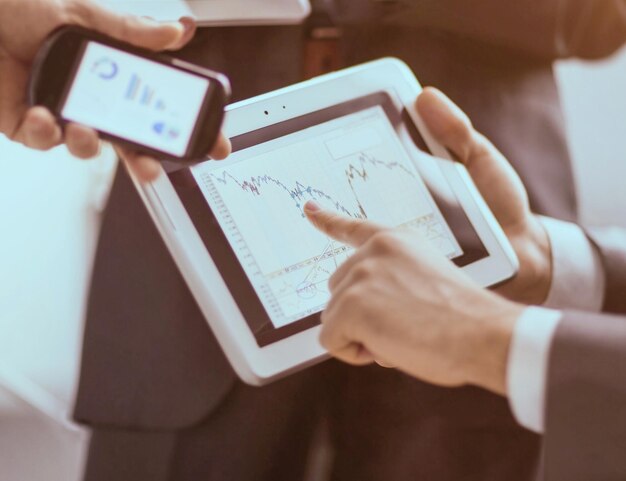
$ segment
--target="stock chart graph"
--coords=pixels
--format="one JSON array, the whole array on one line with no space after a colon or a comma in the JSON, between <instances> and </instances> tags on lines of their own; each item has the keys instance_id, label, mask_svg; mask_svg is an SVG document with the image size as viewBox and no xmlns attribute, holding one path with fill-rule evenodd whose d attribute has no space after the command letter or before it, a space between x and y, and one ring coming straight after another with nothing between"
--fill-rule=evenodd
<instances>
[{"instance_id":1,"label":"stock chart graph","mask_svg":"<svg viewBox=\"0 0 626 481\"><path fill-rule=\"evenodd\" d=\"M219 177L212 173L212 180L225 185L233 183L243 191L258 196L263 195L268 187L274 187L283 192L293 201L294 206L303 217L303 204L312 199L328 202L334 209L343 214L356 218L367 218L367 215L355 190L355 184L359 181L365 182L370 180L371 176L368 170L368 163L370 168L386 168L390 170L397 169L414 178L414 174L406 166L398 162L387 162L371 157L364 153L359 153L355 161L349 161L344 170L347 183L354 197L358 209L353 211L334 198L332 193L328 193L320 189L297 180L291 185L286 185L279 177L275 177L269 174L263 174L259 176L251 176L244 180L237 179L228 171L223 171Z\"/></svg>"},{"instance_id":2,"label":"stock chart graph","mask_svg":"<svg viewBox=\"0 0 626 481\"><path fill-rule=\"evenodd\" d=\"M309 199L352 218L369 219L388 226L406 226L420 230L449 256L454 255L459 248L381 108L374 108L320 125L234 154L232 159L225 164L209 163L196 166L192 171L228 239L276 327L280 327L323 309L329 298L328 279L352 252L351 248L331 240L314 229L303 214L303 206Z\"/></svg>"}]
</instances>

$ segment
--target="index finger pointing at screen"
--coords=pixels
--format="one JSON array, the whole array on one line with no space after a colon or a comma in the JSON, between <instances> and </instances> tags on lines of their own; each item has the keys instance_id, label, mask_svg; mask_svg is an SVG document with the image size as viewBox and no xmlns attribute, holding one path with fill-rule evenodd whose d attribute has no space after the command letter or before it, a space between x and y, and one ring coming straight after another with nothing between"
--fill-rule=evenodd
<instances>
[{"instance_id":1,"label":"index finger pointing at screen","mask_svg":"<svg viewBox=\"0 0 626 481\"><path fill-rule=\"evenodd\" d=\"M359 247L374 235L386 229L369 221L360 219L354 219L342 216L334 212L322 209L318 204L313 201L308 201L304 207L304 211L307 217L318 230L336 240L354 247Z\"/></svg>"}]
</instances>

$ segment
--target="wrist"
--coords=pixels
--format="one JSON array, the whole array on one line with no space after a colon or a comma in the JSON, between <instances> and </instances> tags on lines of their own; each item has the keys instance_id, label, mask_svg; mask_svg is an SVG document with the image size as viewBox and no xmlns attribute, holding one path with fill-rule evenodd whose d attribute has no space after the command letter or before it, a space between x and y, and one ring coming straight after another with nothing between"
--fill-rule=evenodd
<instances>
[{"instance_id":1,"label":"wrist","mask_svg":"<svg viewBox=\"0 0 626 481\"><path fill-rule=\"evenodd\" d=\"M552 284L552 256L550 239L546 230L538 216L531 215L525 223L520 227L518 232L511 232L510 239L513 247L519 258L520 264L519 271L514 279L497 290L505 296L523 304L540 305L546 301Z\"/></svg>"},{"instance_id":2,"label":"wrist","mask_svg":"<svg viewBox=\"0 0 626 481\"><path fill-rule=\"evenodd\" d=\"M469 340L470 348L473 353L471 360L468 364L467 377L470 384L476 385L506 397L507 391L507 378L508 362L510 347L516 323L524 311L525 306L507 300L501 297L489 294L489 299L481 302L485 307L480 310L480 319L472 329L472 334Z\"/></svg>"},{"instance_id":3,"label":"wrist","mask_svg":"<svg viewBox=\"0 0 626 481\"><path fill-rule=\"evenodd\" d=\"M539 305L544 303L548 297L552 283L552 274L553 270L552 261L552 249L549 235L545 227L538 216L533 215L531 225L529 229L531 236L531 243L529 247L529 254L531 272L532 286L529 293L529 304Z\"/></svg>"}]
</instances>

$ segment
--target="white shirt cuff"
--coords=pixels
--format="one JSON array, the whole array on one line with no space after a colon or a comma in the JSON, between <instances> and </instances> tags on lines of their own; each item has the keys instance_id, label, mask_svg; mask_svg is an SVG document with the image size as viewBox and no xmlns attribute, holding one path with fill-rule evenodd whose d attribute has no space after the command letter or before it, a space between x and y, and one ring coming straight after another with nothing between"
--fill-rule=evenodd
<instances>
[{"instance_id":1,"label":"white shirt cuff","mask_svg":"<svg viewBox=\"0 0 626 481\"><path fill-rule=\"evenodd\" d=\"M604 299L605 275L601 259L596 247L592 244L580 227L574 224L545 217L540 217L550 239L552 251L552 264L553 268L551 289L544 306L549 308L582 310L593 312L599 312L602 308Z\"/></svg>"},{"instance_id":2,"label":"white shirt cuff","mask_svg":"<svg viewBox=\"0 0 626 481\"><path fill-rule=\"evenodd\" d=\"M528 307L517 321L510 346L507 370L507 388L510 407L518 423L527 428L538 433L542 433L544 428L545 393L550 349L555 332L562 315L561 312L538 307Z\"/></svg>"}]
</instances>

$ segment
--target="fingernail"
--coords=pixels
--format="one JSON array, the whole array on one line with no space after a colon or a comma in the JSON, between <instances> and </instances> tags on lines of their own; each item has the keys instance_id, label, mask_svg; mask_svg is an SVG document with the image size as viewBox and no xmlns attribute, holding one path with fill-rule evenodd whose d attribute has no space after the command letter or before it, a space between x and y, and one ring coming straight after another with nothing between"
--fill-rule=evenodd
<instances>
[{"instance_id":1,"label":"fingernail","mask_svg":"<svg viewBox=\"0 0 626 481\"><path fill-rule=\"evenodd\" d=\"M152 27L161 25L160 22L156 21L153 17L147 16L141 16L140 18L144 24L148 25Z\"/></svg>"},{"instance_id":2,"label":"fingernail","mask_svg":"<svg viewBox=\"0 0 626 481\"><path fill-rule=\"evenodd\" d=\"M181 17L178 21L174 22L170 22L167 24L177 29L177 38L166 48L169 50L177 50L181 48L189 42L194 35L196 27L194 22L192 18L188 17Z\"/></svg>"},{"instance_id":3,"label":"fingernail","mask_svg":"<svg viewBox=\"0 0 626 481\"><path fill-rule=\"evenodd\" d=\"M186 25L181 23L182 22L172 22L168 25L170 25L178 30L180 38L184 38L187 33L187 29Z\"/></svg>"},{"instance_id":4,"label":"fingernail","mask_svg":"<svg viewBox=\"0 0 626 481\"><path fill-rule=\"evenodd\" d=\"M306 212L313 213L317 212L321 210L321 207L314 201L311 200L306 203L304 207Z\"/></svg>"},{"instance_id":5,"label":"fingernail","mask_svg":"<svg viewBox=\"0 0 626 481\"><path fill-rule=\"evenodd\" d=\"M182 26L184 31L183 35L186 36L196 30L196 25L195 21L192 17L188 17L184 16L179 19L179 22Z\"/></svg>"}]
</instances>

